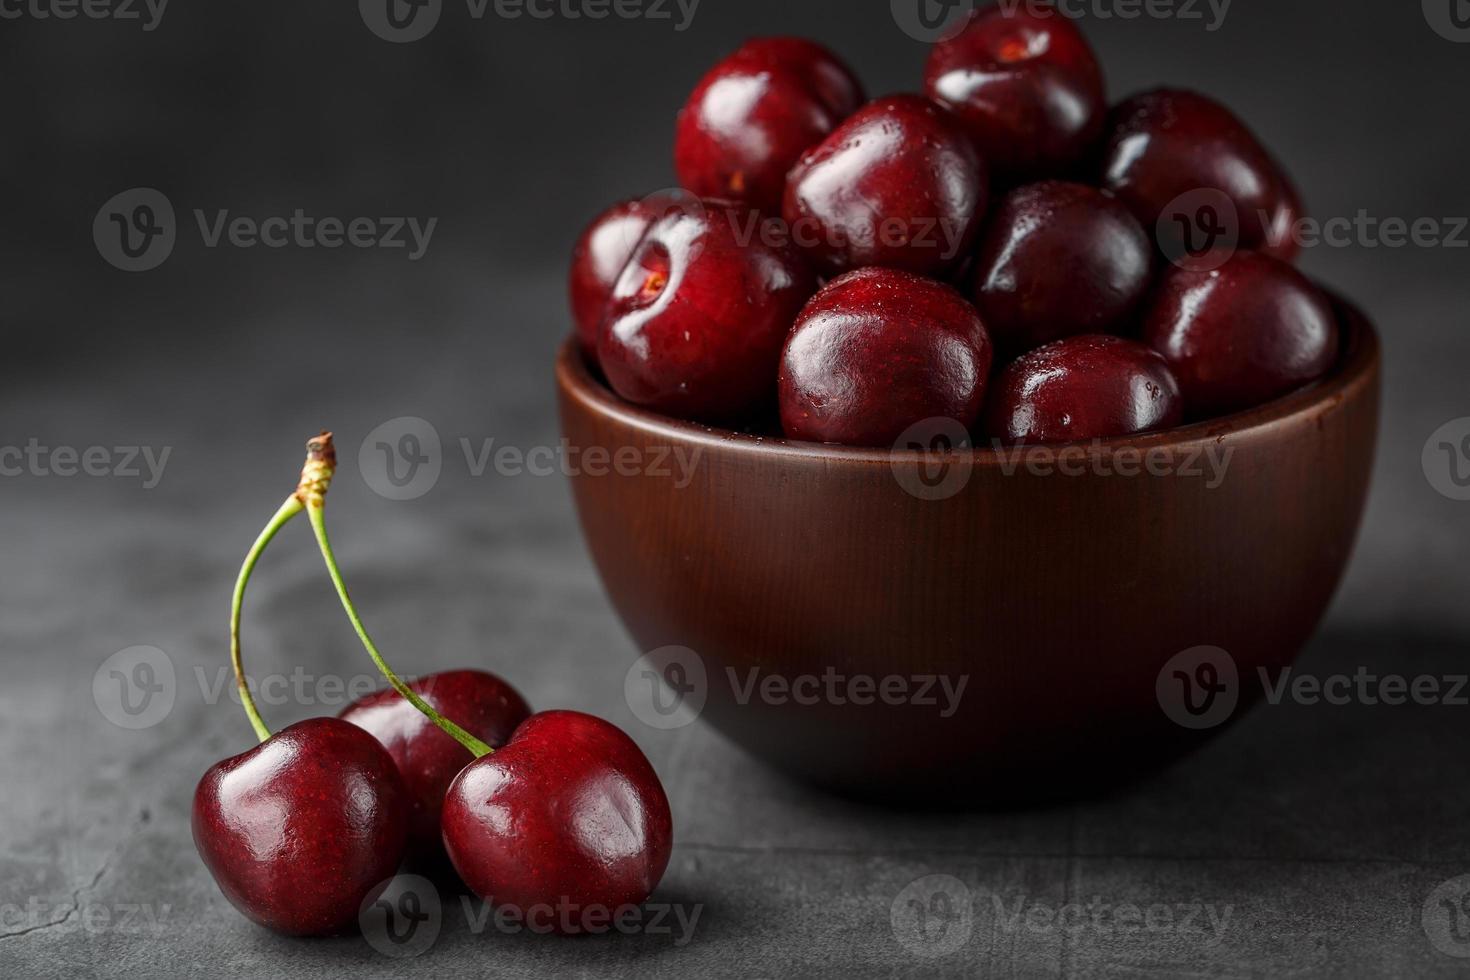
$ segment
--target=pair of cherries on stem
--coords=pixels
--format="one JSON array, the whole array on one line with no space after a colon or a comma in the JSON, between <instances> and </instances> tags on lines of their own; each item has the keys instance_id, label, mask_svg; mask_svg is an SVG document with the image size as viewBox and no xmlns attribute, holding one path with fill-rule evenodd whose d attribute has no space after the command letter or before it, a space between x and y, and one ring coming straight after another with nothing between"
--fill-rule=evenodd
<instances>
[{"instance_id":1,"label":"pair of cherries on stem","mask_svg":"<svg viewBox=\"0 0 1470 980\"><path fill-rule=\"evenodd\" d=\"M323 503L336 465L331 434L311 439L300 484L267 525L245 559L234 593L230 629L232 662L243 706L262 744L210 767L196 789L191 820L197 850L224 894L248 919L290 935L333 935L353 930L363 909L385 888L407 852L421 857L442 847L465 884L485 900L526 915L540 905L601 915L643 902L656 886L668 862L673 831L667 797L648 760L625 733L601 719L568 710L533 714L508 683L479 671L452 671L405 684L386 664L362 623L341 576L326 532ZM305 510L334 585L362 644L393 688L356 701L337 718L313 718L271 734L256 708L243 671L239 638L244 592L258 559L280 528ZM576 931L577 915L556 917L562 931ZM440 709L466 721L473 733L446 717Z\"/></svg>"}]
</instances>

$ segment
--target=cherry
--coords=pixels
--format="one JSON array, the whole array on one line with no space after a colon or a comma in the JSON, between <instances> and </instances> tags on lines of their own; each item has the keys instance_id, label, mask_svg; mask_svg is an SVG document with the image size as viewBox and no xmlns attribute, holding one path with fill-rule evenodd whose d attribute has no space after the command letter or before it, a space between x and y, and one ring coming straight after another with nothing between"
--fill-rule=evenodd
<instances>
[{"instance_id":1,"label":"cherry","mask_svg":"<svg viewBox=\"0 0 1470 980\"><path fill-rule=\"evenodd\" d=\"M1079 184L1050 181L1020 187L1001 200L979 246L975 277L975 300L999 350L1015 355L1069 335L1112 331L1134 312L1149 289L1153 254L1151 240L1126 207L1105 192Z\"/></svg>"},{"instance_id":2,"label":"cherry","mask_svg":"<svg viewBox=\"0 0 1470 980\"><path fill-rule=\"evenodd\" d=\"M779 383L780 414L783 431L793 439L863 446L889 447L913 424L944 416L969 427L981 411L993 355L990 339L977 311L952 287L901 271L871 268L850 272L827 285L808 304L795 323L782 356Z\"/></svg>"},{"instance_id":3,"label":"cherry","mask_svg":"<svg viewBox=\"0 0 1470 980\"><path fill-rule=\"evenodd\" d=\"M241 912L259 925L290 935L330 935L352 930L363 904L384 887L400 863L408 831L407 794L392 758L372 736L349 723L329 718L314 718L289 726L249 751L215 764L205 773L195 792L192 813L193 835L198 852L226 898Z\"/></svg>"},{"instance_id":4,"label":"cherry","mask_svg":"<svg viewBox=\"0 0 1470 980\"><path fill-rule=\"evenodd\" d=\"M475 757L396 691L388 689L359 698L337 716L369 732L386 748L398 769L407 791L410 847L420 859L443 853L440 819L445 794L452 780ZM469 732L494 748L505 744L517 726L529 716L530 710L522 696L507 682L491 673L475 670L453 670L421 677L407 685L439 712L458 721Z\"/></svg>"},{"instance_id":5,"label":"cherry","mask_svg":"<svg viewBox=\"0 0 1470 980\"><path fill-rule=\"evenodd\" d=\"M1300 204L1290 179L1246 126L1224 106L1200 94L1180 90L1161 89L1134 96L1117 106L1111 116L1102 169L1102 186L1114 192L1157 237L1159 246L1171 257L1216 246L1219 236L1238 223L1238 246L1245 249L1267 249L1282 259L1296 255L1295 237L1281 234L1300 216ZM1225 196L1233 216L1203 197L1191 202L1184 194L1202 195L1211 190ZM1179 213L1165 213L1183 198Z\"/></svg>"},{"instance_id":6,"label":"cherry","mask_svg":"<svg viewBox=\"0 0 1470 980\"><path fill-rule=\"evenodd\" d=\"M668 862L672 840L672 821L666 793L646 758L628 736L607 722L575 712L553 711L533 715L519 724L503 747L496 749L441 714L391 669L371 639L343 581L325 526L324 493L335 460L328 450L320 492L306 495L306 511L338 597L364 648L395 691L472 756L451 782L442 805L441 826L444 848L464 882L488 902L517 908L528 923L544 913L554 916L548 926L564 933L602 928L626 906L644 901L656 886Z\"/></svg>"},{"instance_id":7,"label":"cherry","mask_svg":"<svg viewBox=\"0 0 1470 980\"><path fill-rule=\"evenodd\" d=\"M707 421L741 420L771 401L781 346L794 317L816 288L813 274L790 248L774 223L734 202L705 201L700 205L670 211L650 227L616 283L598 342L598 359L610 385L625 400L676 416Z\"/></svg>"},{"instance_id":8,"label":"cherry","mask_svg":"<svg viewBox=\"0 0 1470 980\"><path fill-rule=\"evenodd\" d=\"M369 733L343 721L322 717L301 722L272 735L259 714L243 670L240 639L241 612L248 581L262 553L282 527L325 493L335 461L329 433L308 442L308 457L297 489L276 512L245 557L233 594L230 623L231 659L243 707L262 744L210 767L197 786L192 807L192 829L197 850L223 893L236 908L258 924L291 935L326 935L346 931L356 923L362 904L388 883L403 856L408 830L408 795L392 757Z\"/></svg>"},{"instance_id":9,"label":"cherry","mask_svg":"<svg viewBox=\"0 0 1470 980\"><path fill-rule=\"evenodd\" d=\"M972 246L987 199L986 167L952 115L920 96L900 95L873 101L853 114L825 140L805 153L789 174L782 211L794 241L822 271L831 274L866 266L885 266L939 278L962 261Z\"/></svg>"},{"instance_id":10,"label":"cherry","mask_svg":"<svg viewBox=\"0 0 1470 980\"><path fill-rule=\"evenodd\" d=\"M585 352L591 355L595 354L597 335L615 280L655 216L655 209L642 200L627 200L616 204L601 213L585 228L574 247L569 282L570 302L578 337Z\"/></svg>"},{"instance_id":11,"label":"cherry","mask_svg":"<svg viewBox=\"0 0 1470 980\"><path fill-rule=\"evenodd\" d=\"M682 186L700 196L739 200L774 215L779 210L788 171L804 151L822 140L866 100L860 82L838 58L820 45L793 36L751 39L704 76L680 112L676 126L675 165Z\"/></svg>"},{"instance_id":12,"label":"cherry","mask_svg":"<svg viewBox=\"0 0 1470 980\"><path fill-rule=\"evenodd\" d=\"M959 31L939 41L932 50L925 69L925 93L956 112L998 179L1013 184L1044 177L1062 176L1075 171L1102 134L1107 108L1103 74L1092 48L1072 21L1058 12L1018 8L1007 14L1003 5L974 10Z\"/></svg>"},{"instance_id":13,"label":"cherry","mask_svg":"<svg viewBox=\"0 0 1470 980\"><path fill-rule=\"evenodd\" d=\"M604 925L620 908L643 902L658 884L668 862L672 843L672 822L667 796L646 757L625 733L599 718L573 711L547 711L525 720L503 748L470 764L453 780L444 803L443 839L455 870L474 892L499 906L515 909L534 926L537 914L559 932L581 932L599 918Z\"/></svg>"},{"instance_id":14,"label":"cherry","mask_svg":"<svg viewBox=\"0 0 1470 980\"><path fill-rule=\"evenodd\" d=\"M1005 442L1052 443L1127 435L1178 425L1184 416L1179 386L1164 358L1146 345L1114 336L1094 334L1069 337L1040 347L1008 365L993 385L986 411L987 432Z\"/></svg>"},{"instance_id":15,"label":"cherry","mask_svg":"<svg viewBox=\"0 0 1470 980\"><path fill-rule=\"evenodd\" d=\"M1235 412L1261 404L1321 377L1333 365L1338 349L1338 325L1329 301L1306 277L1286 262L1254 252L1236 252L1213 270L1174 268L1165 275L1143 316L1142 338L1166 357L1180 384L1188 413L1197 419Z\"/></svg>"}]
</instances>

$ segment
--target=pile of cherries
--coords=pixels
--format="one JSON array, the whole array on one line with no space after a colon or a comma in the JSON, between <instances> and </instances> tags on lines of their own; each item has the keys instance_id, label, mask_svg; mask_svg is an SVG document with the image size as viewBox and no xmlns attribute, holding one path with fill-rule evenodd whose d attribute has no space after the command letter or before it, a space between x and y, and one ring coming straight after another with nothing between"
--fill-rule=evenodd
<instances>
[{"instance_id":1,"label":"pile of cherries","mask_svg":"<svg viewBox=\"0 0 1470 980\"><path fill-rule=\"evenodd\" d=\"M1223 106L1198 93L1161 88L1108 107L1099 61L1076 26L1056 10L981 8L932 48L924 91L868 101L856 76L831 51L789 36L750 40L702 78L678 117L674 158L683 192L618 203L592 221L575 246L569 282L579 341L612 390L627 401L685 419L755 429L776 414L788 438L860 446L889 446L914 423L954 418L980 438L1017 442L1057 442L1126 435L1242 411L1322 377L1338 355L1338 323L1330 300L1291 265L1301 204L1289 177L1245 125ZM1200 244L1193 217L1229 224L1233 241Z\"/></svg>"},{"instance_id":2,"label":"pile of cherries","mask_svg":"<svg viewBox=\"0 0 1470 980\"><path fill-rule=\"evenodd\" d=\"M496 675L476 670L447 671L404 683L387 665L366 631L343 582L324 527L324 497L336 463L329 433L310 440L302 481L261 534L239 573L231 619L232 659L241 701L262 744L211 766L200 781L193 800L192 827L197 850L226 898L252 921L285 934L309 936L351 932L403 863L440 877L446 858L469 889L536 931L597 932L650 896L668 864L673 825L665 791L646 757L624 732L604 720L572 710L532 713L520 693ZM246 585L262 552L284 523L306 511L340 599L362 642L393 688L358 699L335 718L310 718L272 734L258 713L240 660L240 613Z\"/></svg>"}]
</instances>

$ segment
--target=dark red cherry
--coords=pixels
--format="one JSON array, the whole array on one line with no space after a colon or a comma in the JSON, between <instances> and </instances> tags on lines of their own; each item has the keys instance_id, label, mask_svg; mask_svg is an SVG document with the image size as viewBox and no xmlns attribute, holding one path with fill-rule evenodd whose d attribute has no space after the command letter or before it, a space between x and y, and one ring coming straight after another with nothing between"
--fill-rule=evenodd
<instances>
[{"instance_id":1,"label":"dark red cherry","mask_svg":"<svg viewBox=\"0 0 1470 980\"><path fill-rule=\"evenodd\" d=\"M497 906L516 909L522 917L565 908L570 913L544 925L562 932L584 931L595 922L583 916L599 915L602 929L621 906L641 904L657 886L668 863L672 841L672 820L667 797L654 770L636 744L620 729L600 719L571 710L538 713L521 724L505 747L468 765L452 783L443 810L443 840L457 872L474 892Z\"/></svg>"},{"instance_id":2,"label":"dark red cherry","mask_svg":"<svg viewBox=\"0 0 1470 980\"><path fill-rule=\"evenodd\" d=\"M860 446L891 447L910 425L936 418L951 418L970 428L981 411L993 354L990 340L978 312L952 287L902 271L872 268L847 273L824 287L799 315L782 355L779 389L782 429L792 439Z\"/></svg>"},{"instance_id":3,"label":"dark red cherry","mask_svg":"<svg viewBox=\"0 0 1470 980\"><path fill-rule=\"evenodd\" d=\"M403 855L408 824L406 793L394 761L378 741L361 729L338 719L315 718L287 727L253 749L211 766L197 786L192 809L192 831L197 850L226 898L247 917L259 924L289 935L331 935L355 929L361 905L394 874Z\"/></svg>"},{"instance_id":4,"label":"dark red cherry","mask_svg":"<svg viewBox=\"0 0 1470 980\"><path fill-rule=\"evenodd\" d=\"M1163 251L1172 257L1217 247L1220 236L1236 224L1239 248L1261 249L1274 225L1300 207L1289 178L1252 133L1229 109L1205 96L1188 91L1161 89L1132 97L1113 109L1102 167L1102 185L1127 204L1144 226L1154 232ZM1206 192L1222 194L1235 214L1221 214ZM1285 259L1294 254L1294 244L1277 251Z\"/></svg>"},{"instance_id":5,"label":"dark red cherry","mask_svg":"<svg viewBox=\"0 0 1470 980\"><path fill-rule=\"evenodd\" d=\"M1020 187L1001 200L980 242L974 283L976 302L998 350L1015 355L1069 335L1112 332L1136 310L1150 286L1153 255L1152 240L1124 205L1103 191L1076 183L1044 182Z\"/></svg>"},{"instance_id":6,"label":"dark red cherry","mask_svg":"<svg viewBox=\"0 0 1470 980\"><path fill-rule=\"evenodd\" d=\"M793 240L822 271L831 274L866 266L883 266L938 277L960 264L973 243L987 198L986 169L952 115L920 96L902 95L881 99L862 107L819 145L806 152L788 176L783 212Z\"/></svg>"},{"instance_id":7,"label":"dark red cherry","mask_svg":"<svg viewBox=\"0 0 1470 980\"><path fill-rule=\"evenodd\" d=\"M1001 5L974 10L962 29L933 46L925 71L925 90L930 97L952 109L959 116L997 179L1011 184L1074 173L1102 134L1107 111L1103 73L1088 42L1072 21L1060 13L1022 6L1007 14Z\"/></svg>"},{"instance_id":8,"label":"dark red cherry","mask_svg":"<svg viewBox=\"0 0 1470 980\"><path fill-rule=\"evenodd\" d=\"M1178 384L1163 357L1144 344L1114 336L1094 334L1073 336L1042 346L1008 365L993 384L986 411L986 429L993 436L1007 442L1053 443L1128 435L1177 425L1183 420L1183 402Z\"/></svg>"},{"instance_id":9,"label":"dark red cherry","mask_svg":"<svg viewBox=\"0 0 1470 980\"><path fill-rule=\"evenodd\" d=\"M1243 410L1263 403L1321 377L1331 367L1338 350L1338 325L1329 301L1307 278L1288 263L1253 252L1237 252L1215 270L1172 269L1166 273L1143 318L1143 339L1165 356L1178 379L1190 417L1207 418Z\"/></svg>"},{"instance_id":10,"label":"dark red cherry","mask_svg":"<svg viewBox=\"0 0 1470 980\"><path fill-rule=\"evenodd\" d=\"M848 67L822 46L800 38L776 37L749 40L705 75L681 110L676 126L675 165L681 184L696 195L740 200L773 215L779 211L787 172L805 150L822 140L865 101L862 87Z\"/></svg>"},{"instance_id":11,"label":"dark red cherry","mask_svg":"<svg viewBox=\"0 0 1470 980\"><path fill-rule=\"evenodd\" d=\"M641 200L627 200L614 205L597 216L583 231L574 247L570 272L569 291L571 307L578 337L588 355L595 353L597 332L615 281L649 225L656 216L655 209Z\"/></svg>"},{"instance_id":12,"label":"dark red cherry","mask_svg":"<svg viewBox=\"0 0 1470 980\"><path fill-rule=\"evenodd\" d=\"M786 245L783 230L743 206L728 202L705 201L702 205L671 211L649 228L614 287L607 317L599 334L598 359L612 389L628 401L679 417L709 421L736 421L771 403L781 346L793 320L815 289L814 274Z\"/></svg>"},{"instance_id":13,"label":"dark red cherry","mask_svg":"<svg viewBox=\"0 0 1470 980\"><path fill-rule=\"evenodd\" d=\"M447 789L457 774L474 759L470 752L390 687L356 700L341 712L339 717L369 732L386 748L401 774L408 797L410 849L416 857L425 858L442 854L441 813ZM520 694L506 681L490 673L474 670L456 670L423 676L408 685L432 707L493 748L505 744L517 726L530 715L530 708Z\"/></svg>"}]
</instances>

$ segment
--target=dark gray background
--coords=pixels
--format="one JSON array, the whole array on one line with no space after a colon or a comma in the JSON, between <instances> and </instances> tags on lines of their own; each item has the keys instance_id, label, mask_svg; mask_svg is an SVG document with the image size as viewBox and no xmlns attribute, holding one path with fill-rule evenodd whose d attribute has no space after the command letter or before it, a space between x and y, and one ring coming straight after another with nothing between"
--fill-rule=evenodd
<instances>
[{"instance_id":1,"label":"dark gray background","mask_svg":"<svg viewBox=\"0 0 1470 980\"><path fill-rule=\"evenodd\" d=\"M642 727L622 701L622 676L637 653L611 611L580 541L563 479L469 475L457 440L530 447L556 440L549 362L567 327L562 276L571 239L605 202L669 186L672 116L702 70L747 35L787 31L817 37L847 57L875 94L915 87L925 53L878 0L704 0L684 34L666 22L472 19L453 1L428 39L396 46L372 36L351 4L172 2L154 32L125 21L0 19L3 385L0 389L0 445L170 447L165 479L153 490L131 477L0 477L0 784L0 971L10 975L354 975L695 974L1447 974L1470 968L1429 941L1421 911L1436 886L1469 872L1466 707L1264 707L1188 763L1113 798L1028 813L927 816L863 808L784 782L699 725L666 734ZM193 783L209 764L252 744L245 718L228 698L210 705L193 672L224 665L227 593L244 547L294 481L302 439L325 425L338 431L345 458L331 509L344 568L381 643L407 672L480 664L508 675L536 705L592 709L629 729L659 768L675 805L677 849L659 899L704 907L688 946L657 936L571 942L473 933L452 913L436 946L410 966L382 958L359 939L289 942L249 926L224 902L195 855L186 824ZM1470 48L1435 34L1418 4L1236 1L1217 33L1194 21L1085 18L1116 95L1169 82L1211 91L1242 113L1296 174L1315 216L1442 217L1470 214L1462 96L1470 82ZM1386 351L1384 430L1368 517L1345 585L1302 670L1463 673L1470 628L1465 547L1470 506L1440 496L1421 471L1420 452L1433 429L1469 413L1466 249L1365 247L1311 249L1301 264L1361 302L1380 325ZM263 567L247 614L252 672L367 673L303 527L291 528ZM410 263L402 251L203 248L191 210L267 216L301 207L313 215L439 217L428 255ZM1192 932L1003 928L987 895L1029 905L1087 901L1229 905L1233 918L1217 942ZM109 267L94 248L91 220L108 197L137 185L163 190L180 214L179 244L161 268L132 275ZM404 414L430 419L446 443L445 473L429 495L396 503L372 494L355 465L366 432ZM93 703L91 677L110 653L142 643L165 650L178 672L177 704L165 722L141 732L114 728ZM977 894L975 932L959 953L919 960L889 929L890 904L912 879L953 874ZM290 702L264 709L275 726L341 706ZM131 905L151 910L160 925L116 923Z\"/></svg>"}]
</instances>

